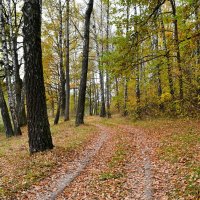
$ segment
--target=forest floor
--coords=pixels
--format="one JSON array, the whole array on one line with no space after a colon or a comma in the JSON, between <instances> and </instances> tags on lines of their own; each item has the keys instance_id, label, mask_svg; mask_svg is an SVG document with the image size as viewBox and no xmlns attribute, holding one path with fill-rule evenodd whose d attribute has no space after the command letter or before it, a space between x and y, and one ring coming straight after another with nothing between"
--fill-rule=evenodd
<instances>
[{"instance_id":1,"label":"forest floor","mask_svg":"<svg viewBox=\"0 0 200 200\"><path fill-rule=\"evenodd\" d=\"M7 139L0 135L0 199L17 199L21 200L30 199L56 199L60 200L64 199L83 200L140 200L195 199L200 199L200 122L196 120L182 119L161 119L133 122L129 119L114 116L112 119L101 119L98 117L87 117L85 125L78 127L74 127L74 122L61 123L57 126L51 126L55 148L51 151L45 152L30 156L28 152L26 128L24 128L22 137Z\"/></svg>"}]
</instances>

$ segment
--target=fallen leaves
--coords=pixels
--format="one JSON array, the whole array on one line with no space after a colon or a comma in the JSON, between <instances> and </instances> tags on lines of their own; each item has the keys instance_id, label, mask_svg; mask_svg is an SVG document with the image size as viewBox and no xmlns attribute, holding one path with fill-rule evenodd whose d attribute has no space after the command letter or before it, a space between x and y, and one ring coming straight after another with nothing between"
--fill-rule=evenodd
<instances>
[{"instance_id":1,"label":"fallen leaves","mask_svg":"<svg viewBox=\"0 0 200 200\"><path fill-rule=\"evenodd\" d=\"M200 146L200 125L198 121L190 120L168 120L164 119L160 120L144 121L134 123L124 118L113 118L109 120L102 119L94 118L88 118L88 122L95 124L96 128L90 125L75 128L70 124L62 124L53 128L53 132L54 142L57 146L54 150L35 155L30 157L25 143L26 137L16 140L8 139L8 144L4 142L0 143L0 176L1 180L0 187L0 191L1 199L12 196L18 192L18 199L35 199L35 193L41 193L51 185L58 177L66 174L76 158L87 148L93 149L94 139L98 137L99 132L98 129L109 136L107 141L101 148L97 154L88 162L87 166L57 198L58 199L91 200L126 200L135 199L142 200L148 197L156 200L181 199L196 200L200 198L200 170L199 166L200 160L200 156L199 152ZM56 191L57 187L51 190Z\"/></svg>"},{"instance_id":2,"label":"fallen leaves","mask_svg":"<svg viewBox=\"0 0 200 200\"><path fill-rule=\"evenodd\" d=\"M53 150L36 154L31 156L29 155L27 143L27 136L26 129L23 129L23 135L22 137L6 139L1 137L0 152L2 152L2 156L0 158L0 199L8 199L12 198L17 199L16 195L21 195L23 191L28 189L31 185L37 184L46 177L59 170L60 167L69 159L73 160L76 155L81 152L86 144L91 141L96 133L96 130L94 126L83 126L77 129L69 123L62 123L57 126L53 128L53 138L55 146L56 146Z\"/></svg>"}]
</instances>

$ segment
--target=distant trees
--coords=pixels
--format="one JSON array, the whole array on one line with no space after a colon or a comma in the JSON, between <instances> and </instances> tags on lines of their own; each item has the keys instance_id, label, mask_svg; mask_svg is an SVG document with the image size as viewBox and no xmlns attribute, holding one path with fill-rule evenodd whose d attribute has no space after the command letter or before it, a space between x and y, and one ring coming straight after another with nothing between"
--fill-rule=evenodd
<instances>
[{"instance_id":1,"label":"distant trees","mask_svg":"<svg viewBox=\"0 0 200 200\"><path fill-rule=\"evenodd\" d=\"M65 0L43 0L43 11L44 16L42 31L39 26L41 22L38 7L42 0L25 1L24 12L24 18L22 14L20 1L6 1L0 0L0 43L1 47L0 56L0 91L1 95L0 102L1 112L5 127L7 136L21 135L21 126L26 124L26 110L28 114L28 123L30 134L30 139L31 152L53 148L47 115L47 110L54 119L54 124L58 124L60 119L67 121L72 117L76 118L76 125L84 124L84 115L97 115L110 118L111 114L119 113L123 116L129 115L137 119L148 116L198 116L200 109L200 50L199 1L184 1L177 2L173 0L165 1L147 1L115 0L99 0L93 1L89 0L85 2ZM37 132L41 137L42 144L37 147L34 137L38 137ZM31 26L30 20L35 12L36 16ZM22 28L24 24L24 43L22 43ZM39 116L34 118L37 114L33 111L37 111ZM27 80L22 80L24 75ZM40 90L35 95L35 90ZM24 52L21 50L24 45ZM44 66L44 73L41 71ZM30 6L31 11L27 10ZM9 114L11 119L9 123ZM43 59L41 52L42 47Z\"/></svg>"},{"instance_id":2,"label":"distant trees","mask_svg":"<svg viewBox=\"0 0 200 200\"><path fill-rule=\"evenodd\" d=\"M198 47L199 35L198 31L199 17L199 3L184 1L177 3L173 0L167 1L137 2L128 1L118 1L116 5L111 8L112 12L111 21L115 24L116 30L115 35L110 44L114 50L110 52L108 59L112 60L114 64L109 69L109 77L112 77L110 82L116 84L111 84L111 88L115 86L117 95L112 98L112 110L114 105L119 111L119 106L124 105L124 110L122 114L127 110L129 114L137 118L148 116L173 115L179 115L183 116L188 115L196 116L199 112L199 95L196 93L199 83L195 77L200 77L200 67L198 63L199 55ZM126 80L129 80L127 86L123 76L126 76ZM128 35L127 33L127 22L129 25ZM128 4L129 10L125 9ZM127 99L127 91L129 95Z\"/></svg>"},{"instance_id":3,"label":"distant trees","mask_svg":"<svg viewBox=\"0 0 200 200\"><path fill-rule=\"evenodd\" d=\"M41 9L40 0L34 0L30 1L25 1L23 9L24 25L23 31L24 35L24 49L25 71L26 95L27 108L28 126L29 143L30 153L34 153L39 151L43 151L48 149L52 149L53 147L47 112L45 93L43 74L42 59L41 36Z\"/></svg>"}]
</instances>

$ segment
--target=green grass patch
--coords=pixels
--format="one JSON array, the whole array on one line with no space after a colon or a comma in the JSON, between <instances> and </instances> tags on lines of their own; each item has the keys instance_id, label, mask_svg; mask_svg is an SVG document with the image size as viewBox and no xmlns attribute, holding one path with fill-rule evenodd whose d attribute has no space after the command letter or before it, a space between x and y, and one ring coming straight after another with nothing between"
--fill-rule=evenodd
<instances>
[{"instance_id":1,"label":"green grass patch","mask_svg":"<svg viewBox=\"0 0 200 200\"><path fill-rule=\"evenodd\" d=\"M122 170L121 166L125 160L127 153L127 145L126 147L125 143L119 142L117 145L114 155L113 155L108 163L108 171L104 172L101 173L99 177L100 180L103 181L111 179L117 179L121 178L125 176ZM123 140L122 138L118 138L118 141L122 141Z\"/></svg>"},{"instance_id":2,"label":"green grass patch","mask_svg":"<svg viewBox=\"0 0 200 200\"><path fill-rule=\"evenodd\" d=\"M117 166L124 160L127 153L126 149L124 144L118 144L117 150L116 151L114 155L109 163L109 167L112 168Z\"/></svg>"},{"instance_id":3,"label":"green grass patch","mask_svg":"<svg viewBox=\"0 0 200 200\"><path fill-rule=\"evenodd\" d=\"M120 173L115 172L117 173L105 172L103 173L101 173L99 178L102 182L103 181L111 179L116 179L124 177L124 174L119 172Z\"/></svg>"},{"instance_id":4,"label":"green grass patch","mask_svg":"<svg viewBox=\"0 0 200 200\"><path fill-rule=\"evenodd\" d=\"M184 158L189 162L194 159L196 152L193 152L193 147L194 147L200 143L200 136L197 132L188 130L190 131L186 132L187 133L175 133L168 137L166 141L164 141L161 150L161 156L162 158L171 162L177 162L182 159Z\"/></svg>"},{"instance_id":5,"label":"green grass patch","mask_svg":"<svg viewBox=\"0 0 200 200\"><path fill-rule=\"evenodd\" d=\"M200 137L200 133L198 128L193 124L184 124L180 125L179 131L175 130L171 134L164 138L162 145L159 152L160 158L166 160L172 164L177 166L177 172L180 179L177 179L175 185L175 192L172 194L174 199L175 198L181 197L185 199L199 199L195 197L200 197L200 169L199 164L200 162L199 157Z\"/></svg>"}]
</instances>

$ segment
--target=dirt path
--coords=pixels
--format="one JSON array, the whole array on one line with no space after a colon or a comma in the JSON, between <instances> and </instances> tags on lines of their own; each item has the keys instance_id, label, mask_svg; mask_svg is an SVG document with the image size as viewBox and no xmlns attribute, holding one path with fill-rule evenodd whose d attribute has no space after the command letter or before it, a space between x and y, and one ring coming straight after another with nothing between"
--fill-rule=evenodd
<instances>
[{"instance_id":1,"label":"dirt path","mask_svg":"<svg viewBox=\"0 0 200 200\"><path fill-rule=\"evenodd\" d=\"M95 200L93 199L104 200L110 199L117 200L153 200L151 199L160 200L167 200L167 177L165 176L165 180L162 179L163 174L160 170L160 166L154 158L158 141L153 138L142 130L132 126L120 125L115 124L108 128L107 129L110 135L110 139L103 145L101 149L88 166L84 170L77 179L74 180L70 186L66 188L62 194L58 196L58 200L70 199L79 200ZM119 167L114 168L112 173L124 172L124 177L112 178L102 181L100 177L104 174L108 174L110 170L108 166L116 148L116 143L124 142L127 147L128 154L126 156L122 164L119 164ZM116 140L117 135L122 137Z\"/></svg>"},{"instance_id":2,"label":"dirt path","mask_svg":"<svg viewBox=\"0 0 200 200\"><path fill-rule=\"evenodd\" d=\"M96 125L100 131L100 136L90 145L83 151L79 157L70 163L68 163L67 171L63 174L59 175L59 172L51 177L51 183L39 188L34 189L34 195L30 190L26 199L49 200L55 199L60 200L68 199L81 200L105 200L109 199L118 200L165 200L167 191L167 179L165 175L165 181L161 179L163 175L160 171L160 166L154 158L157 144L156 140L142 130L132 126L113 124L110 126L101 125L96 124ZM123 151L128 151L121 157L123 157L114 167L110 167L118 154L122 149L119 152L119 147L123 146Z\"/></svg>"},{"instance_id":3,"label":"dirt path","mask_svg":"<svg viewBox=\"0 0 200 200\"><path fill-rule=\"evenodd\" d=\"M125 198L130 199L134 199L149 200L153 199L152 177L152 166L150 158L150 155L152 150L149 145L149 142L144 132L140 130L130 126L120 125L119 128L124 131L132 135L134 142L136 146L136 150L134 156L130 156L129 158L129 162L126 166L127 175L128 179L127 184L128 188L130 188L132 192L130 192L128 196Z\"/></svg>"},{"instance_id":4,"label":"dirt path","mask_svg":"<svg viewBox=\"0 0 200 200\"><path fill-rule=\"evenodd\" d=\"M120 125L119 128L124 131L132 135L135 144L137 148L136 149L135 155L128 158L129 162L126 171L128 172L127 176L129 177L127 181L128 186L132 192L130 192L126 199L150 200L168 200L167 193L172 189L169 182L171 178L170 169L169 171L170 166L165 162L158 159L157 154L157 148L160 144L159 136L153 133L147 132L142 129L127 125Z\"/></svg>"},{"instance_id":5,"label":"dirt path","mask_svg":"<svg viewBox=\"0 0 200 200\"><path fill-rule=\"evenodd\" d=\"M37 186L32 188L24 195L22 195L26 197L21 197L18 199L29 199L34 200L32 199L43 200L53 200L74 180L84 169L99 150L102 146L104 142L108 139L109 135L107 131L103 128L99 130L101 131L101 132L99 137L90 145L83 151L79 157L70 163L67 163L67 172L63 174L59 172L52 175L51 179L51 183L46 185L45 184L41 184L41 186ZM45 183L45 179L43 182Z\"/></svg>"}]
</instances>

